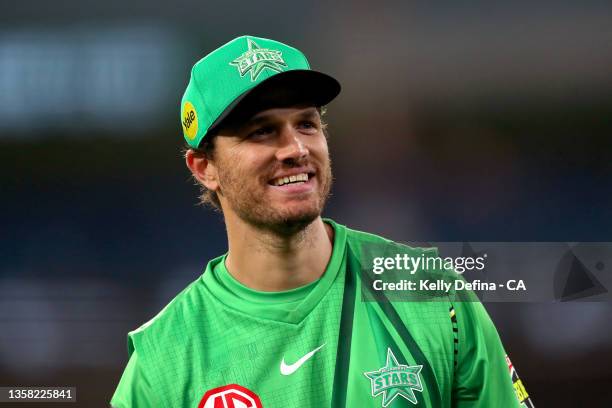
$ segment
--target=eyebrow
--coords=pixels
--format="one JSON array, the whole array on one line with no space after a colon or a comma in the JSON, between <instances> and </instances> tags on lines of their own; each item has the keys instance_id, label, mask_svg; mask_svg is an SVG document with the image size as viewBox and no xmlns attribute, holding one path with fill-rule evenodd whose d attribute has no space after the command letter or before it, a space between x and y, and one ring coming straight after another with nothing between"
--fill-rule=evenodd
<instances>
[{"instance_id":1,"label":"eyebrow","mask_svg":"<svg viewBox=\"0 0 612 408\"><path fill-rule=\"evenodd\" d=\"M266 114L262 115L256 115L248 120L244 123L243 128L245 127L257 125L266 122L270 120L271 114ZM314 119L317 115L318 111L315 107L311 107L305 109L301 112L295 115L300 119Z\"/></svg>"}]
</instances>

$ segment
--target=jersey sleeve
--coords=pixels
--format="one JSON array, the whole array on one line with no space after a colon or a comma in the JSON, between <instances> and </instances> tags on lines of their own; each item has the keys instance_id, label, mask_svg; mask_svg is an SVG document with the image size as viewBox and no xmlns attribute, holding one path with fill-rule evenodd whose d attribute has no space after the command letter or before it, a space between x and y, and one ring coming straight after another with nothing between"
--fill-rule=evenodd
<instances>
[{"instance_id":1,"label":"jersey sleeve","mask_svg":"<svg viewBox=\"0 0 612 408\"><path fill-rule=\"evenodd\" d=\"M456 360L455 375L453 387L453 407L458 408L468 407L473 408L498 407L509 408L520 407L512 382L506 359L506 354L495 327L484 307L475 296L471 301L462 301L454 304L457 331Z\"/></svg>"},{"instance_id":2,"label":"jersey sleeve","mask_svg":"<svg viewBox=\"0 0 612 408\"><path fill-rule=\"evenodd\" d=\"M154 392L137 351L133 350L110 404L112 408L129 408L154 407L161 406L155 397Z\"/></svg>"}]
</instances>

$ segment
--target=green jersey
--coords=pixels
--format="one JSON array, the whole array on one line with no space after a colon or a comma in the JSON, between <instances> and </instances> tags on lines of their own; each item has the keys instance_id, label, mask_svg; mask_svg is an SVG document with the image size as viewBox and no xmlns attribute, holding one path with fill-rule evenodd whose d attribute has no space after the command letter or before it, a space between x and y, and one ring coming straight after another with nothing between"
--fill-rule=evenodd
<instances>
[{"instance_id":1,"label":"green jersey","mask_svg":"<svg viewBox=\"0 0 612 408\"><path fill-rule=\"evenodd\" d=\"M188 407L192 408L359 407L522 407L517 397L504 350L494 326L480 302L424 301L365 301L360 294L369 285L363 273L362 246L370 244L396 246L393 242L377 236L349 229L330 220L325 220L335 231L332 255L323 276L311 284L284 292L258 292L240 284L225 269L225 255L211 260L202 276L184 290L153 319L128 335L129 361L111 402L112 407ZM403 247L416 257L427 249ZM520 398L528 402L526 392Z\"/></svg>"}]
</instances>

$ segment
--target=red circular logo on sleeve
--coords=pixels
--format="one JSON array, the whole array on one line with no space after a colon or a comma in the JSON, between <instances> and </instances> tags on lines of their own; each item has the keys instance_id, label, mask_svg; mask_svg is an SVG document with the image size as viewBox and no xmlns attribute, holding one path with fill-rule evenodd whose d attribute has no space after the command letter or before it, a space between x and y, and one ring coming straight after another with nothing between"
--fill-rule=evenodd
<instances>
[{"instance_id":1,"label":"red circular logo on sleeve","mask_svg":"<svg viewBox=\"0 0 612 408\"><path fill-rule=\"evenodd\" d=\"M219 387L207 391L204 395L197 408L262 408L262 404L259 397L255 393L248 389L236 384L231 384Z\"/></svg>"}]
</instances>

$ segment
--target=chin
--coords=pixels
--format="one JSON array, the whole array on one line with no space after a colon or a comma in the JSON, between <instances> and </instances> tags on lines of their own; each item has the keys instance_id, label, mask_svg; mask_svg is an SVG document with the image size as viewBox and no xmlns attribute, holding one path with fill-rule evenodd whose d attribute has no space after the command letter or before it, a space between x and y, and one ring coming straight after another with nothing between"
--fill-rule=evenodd
<instances>
[{"instance_id":1,"label":"chin","mask_svg":"<svg viewBox=\"0 0 612 408\"><path fill-rule=\"evenodd\" d=\"M277 197L264 197L264 195L252 195L249 200L244 199L240 200L229 200L229 205L240 219L249 224L261 230L271 231L277 234L287 236L298 233L303 230L320 216L325 202L325 197L313 195L309 197L296 197L288 199L284 196L282 200Z\"/></svg>"},{"instance_id":2,"label":"chin","mask_svg":"<svg viewBox=\"0 0 612 408\"><path fill-rule=\"evenodd\" d=\"M295 211L287 211L287 209L278 212L265 223L268 228L278 233L285 235L290 234L294 234L304 229L314 221L322 214L319 208L314 208L306 210L303 208Z\"/></svg>"},{"instance_id":3,"label":"chin","mask_svg":"<svg viewBox=\"0 0 612 408\"><path fill-rule=\"evenodd\" d=\"M275 210L280 217L287 220L305 220L309 219L312 221L321 215L322 209L317 200L307 200L309 201L293 203L288 205L281 205Z\"/></svg>"},{"instance_id":4,"label":"chin","mask_svg":"<svg viewBox=\"0 0 612 408\"><path fill-rule=\"evenodd\" d=\"M279 220L284 224L303 224L307 225L311 223L315 220L321 215L320 211L301 211L299 212L285 214L281 215Z\"/></svg>"}]
</instances>

